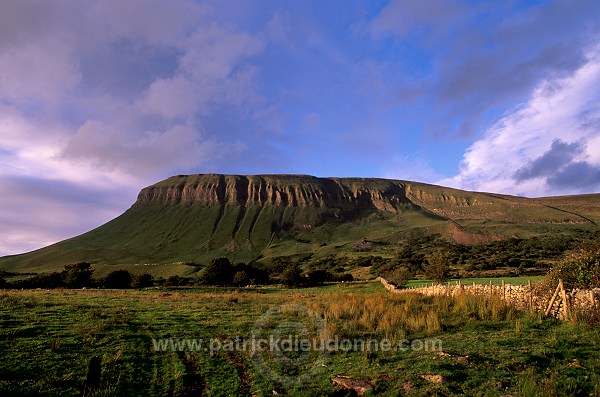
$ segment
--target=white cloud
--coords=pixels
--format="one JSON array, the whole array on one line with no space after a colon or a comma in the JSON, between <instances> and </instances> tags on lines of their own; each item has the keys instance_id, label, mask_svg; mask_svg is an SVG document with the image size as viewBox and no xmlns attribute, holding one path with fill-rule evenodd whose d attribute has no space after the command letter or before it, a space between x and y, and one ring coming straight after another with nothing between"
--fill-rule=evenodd
<instances>
[{"instance_id":1,"label":"white cloud","mask_svg":"<svg viewBox=\"0 0 600 397\"><path fill-rule=\"evenodd\" d=\"M136 105L144 111L158 114L166 118L189 117L196 113L207 114L211 105L220 104L236 105L253 98L251 87L253 75L253 68L243 63L250 57L259 52L263 45L261 40L243 32L232 32L213 25L200 28L184 40L183 53L179 59L179 66L174 76L167 78L159 78L152 82L145 94Z\"/></svg>"},{"instance_id":2,"label":"white cloud","mask_svg":"<svg viewBox=\"0 0 600 397\"><path fill-rule=\"evenodd\" d=\"M546 80L537 86L527 103L504 116L489 129L482 138L471 145L464 154L460 171L455 177L438 182L464 189L533 196L576 193L600 188L600 185L582 187L569 184L560 184L559 174L573 169L577 165L584 165L590 170L600 166L598 143L600 139L600 60L600 50L596 49L588 54L587 62L570 76ZM517 177L517 171L549 154L554 142L575 143L582 146L583 150L578 151L565 163L555 164L555 168L546 170L544 175L523 180Z\"/></svg>"},{"instance_id":3,"label":"white cloud","mask_svg":"<svg viewBox=\"0 0 600 397\"><path fill-rule=\"evenodd\" d=\"M53 101L58 97L74 89L81 80L81 75L77 63L74 59L70 48L63 43L52 39L37 42L30 43L17 47L6 48L0 52L0 91L3 97L19 101L32 100L40 100Z\"/></svg>"}]
</instances>

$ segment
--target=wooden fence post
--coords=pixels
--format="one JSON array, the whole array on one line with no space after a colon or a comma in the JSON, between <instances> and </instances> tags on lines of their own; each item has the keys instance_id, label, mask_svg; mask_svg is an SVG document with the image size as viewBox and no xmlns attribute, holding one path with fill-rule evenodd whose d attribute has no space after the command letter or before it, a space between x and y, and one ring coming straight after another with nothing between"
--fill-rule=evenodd
<instances>
[{"instance_id":1,"label":"wooden fence post","mask_svg":"<svg viewBox=\"0 0 600 397\"><path fill-rule=\"evenodd\" d=\"M561 281L557 287L547 307L544 313L544 316L548 316L551 310L555 300L558 295L559 294L562 283L562 279Z\"/></svg>"},{"instance_id":2,"label":"wooden fence post","mask_svg":"<svg viewBox=\"0 0 600 397\"><path fill-rule=\"evenodd\" d=\"M502 279L502 289L503 297L503 301L506 301L506 294L505 285L505 281L506 280Z\"/></svg>"},{"instance_id":3,"label":"wooden fence post","mask_svg":"<svg viewBox=\"0 0 600 397\"><path fill-rule=\"evenodd\" d=\"M529 305L530 311L533 311L533 293L531 280L529 278L528 282L529 298Z\"/></svg>"},{"instance_id":4,"label":"wooden fence post","mask_svg":"<svg viewBox=\"0 0 600 397\"><path fill-rule=\"evenodd\" d=\"M564 309L563 307L564 315L564 319L568 319L570 315L570 311L568 298L566 292L564 288L564 285L562 280L559 281L559 286L561 290L561 297L563 301Z\"/></svg>"}]
</instances>

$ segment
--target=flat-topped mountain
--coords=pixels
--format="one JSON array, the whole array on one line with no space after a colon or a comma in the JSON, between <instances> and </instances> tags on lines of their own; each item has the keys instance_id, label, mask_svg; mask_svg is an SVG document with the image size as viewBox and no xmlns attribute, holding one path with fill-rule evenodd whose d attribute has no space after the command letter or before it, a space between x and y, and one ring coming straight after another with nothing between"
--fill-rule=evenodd
<instances>
[{"instance_id":1,"label":"flat-topped mountain","mask_svg":"<svg viewBox=\"0 0 600 397\"><path fill-rule=\"evenodd\" d=\"M599 195L588 195L529 199L520 197L466 191L415 182L370 178L320 178L303 175L260 175L252 176L207 174L203 175L178 175L142 189L132 207L117 218L87 233L29 253L0 258L0 270L17 271L45 271L58 269L68 263L86 261L100 265L142 266L167 265L178 271L184 269L186 262L201 262L217 256L226 256L239 261L267 260L281 256L311 258L348 254L357 241L372 241L379 255L392 255L394 247L408 233L438 233L459 243L478 243L510 237L523 237L568 230L595 229L600 217Z\"/></svg>"}]
</instances>

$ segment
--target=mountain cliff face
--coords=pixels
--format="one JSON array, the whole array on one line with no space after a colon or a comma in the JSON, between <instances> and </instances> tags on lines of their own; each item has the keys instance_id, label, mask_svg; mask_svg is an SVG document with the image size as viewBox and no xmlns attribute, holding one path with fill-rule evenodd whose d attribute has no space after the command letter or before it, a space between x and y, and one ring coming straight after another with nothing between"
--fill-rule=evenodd
<instances>
[{"instance_id":1,"label":"mountain cliff face","mask_svg":"<svg viewBox=\"0 0 600 397\"><path fill-rule=\"evenodd\" d=\"M264 175L250 176L209 174L175 176L141 190L136 201L129 210L111 221L87 233L30 253L0 258L0 270L19 271L46 271L59 269L67 263L86 261L96 264L141 266L147 264L160 265L202 261L222 255L241 261L288 256L320 258L351 253L356 242L368 239L378 251L368 255L393 255L394 248L408 233L438 233L458 242L474 244L514 236L529 236L556 231L561 233L568 228L595 227L600 218L599 195L535 199L465 191L415 182L369 178L320 178L303 175Z\"/></svg>"},{"instance_id":2,"label":"mountain cliff face","mask_svg":"<svg viewBox=\"0 0 600 397\"><path fill-rule=\"evenodd\" d=\"M284 207L301 208L346 209L350 210L365 209L376 209L394 212L403 204L413 204L406 196L404 183L399 181L330 178L319 178L308 176L279 176L275 175L257 176L219 175L194 175L172 177L160 183L143 189L140 193L134 206L139 207L157 205L195 205L208 206L231 205L247 206L258 205L271 205Z\"/></svg>"},{"instance_id":3,"label":"mountain cliff face","mask_svg":"<svg viewBox=\"0 0 600 397\"><path fill-rule=\"evenodd\" d=\"M291 211L310 209L326 218L330 215L338 219L370 211L382 211L393 213L409 210L417 210L430 215L452 220L469 219L492 219L512 221L517 211L519 220L531 223L561 222L584 223L588 220L568 212L557 214L556 210L539 201L518 197L472 192L414 182L371 178L320 178L303 175L266 175L250 176L209 174L205 175L185 175L175 176L141 190L133 207L171 206L175 205L213 207L226 206L237 206L242 208L272 206ZM521 213L520 209L533 209L527 214Z\"/></svg>"},{"instance_id":4,"label":"mountain cliff face","mask_svg":"<svg viewBox=\"0 0 600 397\"><path fill-rule=\"evenodd\" d=\"M503 197L459 190L412 182L371 178L319 178L301 175L265 175L259 176L217 175L204 175L176 176L141 190L134 207L146 207L160 205L189 205L212 206L235 205L245 207L256 205L269 205L294 208L318 208L326 210L339 210L352 212L368 210L379 210L393 213L408 209L424 209L443 217L454 214L460 217L460 208L474 207L487 213L485 207L496 206L491 213L497 213L502 208L508 208Z\"/></svg>"}]
</instances>

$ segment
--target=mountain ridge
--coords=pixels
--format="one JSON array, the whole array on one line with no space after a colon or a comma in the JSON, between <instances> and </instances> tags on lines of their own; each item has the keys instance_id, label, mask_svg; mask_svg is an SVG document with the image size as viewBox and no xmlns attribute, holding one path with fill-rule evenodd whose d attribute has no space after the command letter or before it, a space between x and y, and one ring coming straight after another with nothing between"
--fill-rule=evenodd
<instances>
[{"instance_id":1,"label":"mountain ridge","mask_svg":"<svg viewBox=\"0 0 600 397\"><path fill-rule=\"evenodd\" d=\"M376 242L376 250L370 254L393 256L394 248L408 233L440 234L459 243L479 243L512 237L526 237L549 233L576 233L580 229L595 229L600 218L599 194L542 198L528 198L468 191L417 182L376 178L322 178L306 175L247 175L196 174L174 176L141 189L136 201L125 213L91 231L32 252L0 258L0 271L53 271L68 263L86 261L102 266L170 265L174 272L188 271L180 266L188 262L204 261L217 256L227 256L239 261L273 260L279 257L314 258L341 255L354 255L352 245L366 239Z\"/></svg>"}]
</instances>

